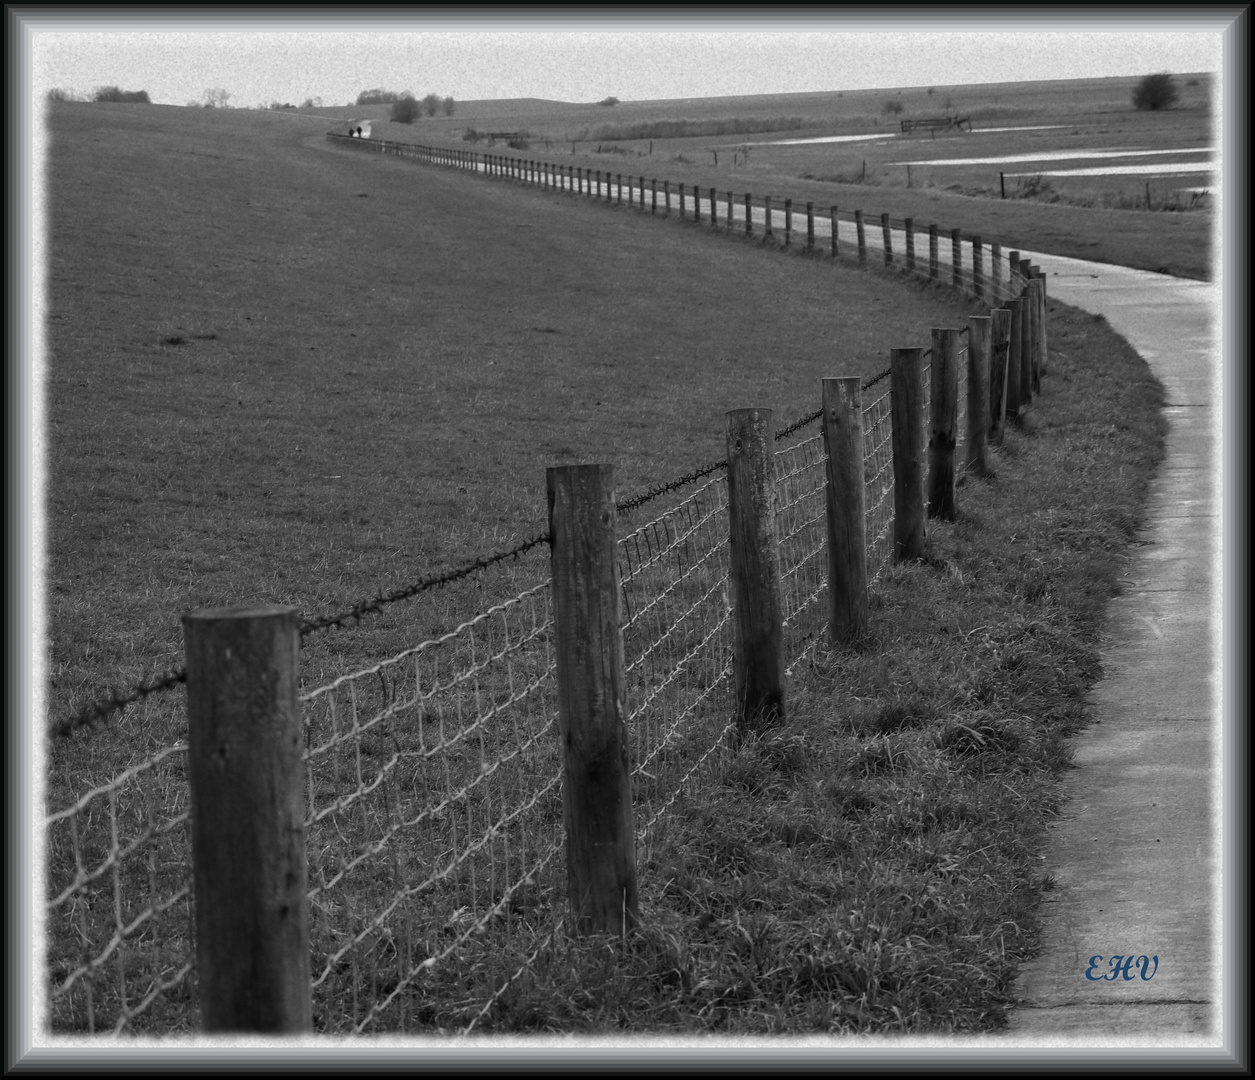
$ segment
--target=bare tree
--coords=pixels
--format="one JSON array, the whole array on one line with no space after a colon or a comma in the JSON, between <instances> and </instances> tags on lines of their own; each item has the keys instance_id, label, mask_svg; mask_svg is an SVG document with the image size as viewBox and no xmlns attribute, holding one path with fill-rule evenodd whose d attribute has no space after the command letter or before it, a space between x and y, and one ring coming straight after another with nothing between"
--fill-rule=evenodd
<instances>
[{"instance_id":1,"label":"bare tree","mask_svg":"<svg viewBox=\"0 0 1255 1080\"><path fill-rule=\"evenodd\" d=\"M455 104L453 96L446 96L443 100L443 107L445 115L450 116L454 115Z\"/></svg>"},{"instance_id":2,"label":"bare tree","mask_svg":"<svg viewBox=\"0 0 1255 1080\"><path fill-rule=\"evenodd\" d=\"M433 93L429 93L423 99L423 105L428 116L435 116L441 107L441 100L439 96Z\"/></svg>"},{"instance_id":3,"label":"bare tree","mask_svg":"<svg viewBox=\"0 0 1255 1080\"><path fill-rule=\"evenodd\" d=\"M221 88L205 90L203 97L205 106L215 108L226 108L228 102L232 95L229 91Z\"/></svg>"}]
</instances>

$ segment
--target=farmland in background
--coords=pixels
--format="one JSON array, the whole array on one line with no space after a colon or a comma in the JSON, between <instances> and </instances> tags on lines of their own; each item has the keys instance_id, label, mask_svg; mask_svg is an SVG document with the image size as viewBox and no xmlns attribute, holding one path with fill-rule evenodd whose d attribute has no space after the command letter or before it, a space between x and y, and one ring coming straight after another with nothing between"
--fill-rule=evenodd
<instances>
[{"instance_id":1,"label":"farmland in background","mask_svg":"<svg viewBox=\"0 0 1255 1080\"><path fill-rule=\"evenodd\" d=\"M999 239L1003 245L1208 279L1214 203L1178 191L1209 184L1207 174L1152 179L1140 174L1007 180L1007 198L1002 200L999 171L1033 173L1036 165L922 166L908 172L902 162L917 159L985 157L1040 152L1118 149L1205 150L1213 145L1211 98L1215 76L1183 73L1174 77L1181 97L1176 109L1139 112L1131 103L1136 77L619 103L614 107L533 100L462 102L453 117L428 118L414 125L383 123L376 130L377 137L465 147L465 132L527 131L527 156L735 190L905 217ZM625 138L625 130L665 121L737 124L739 134L661 137ZM976 132L900 135L900 120L953 115L971 118ZM763 144L843 134L885 136L875 141L800 145ZM386 120L388 106L364 106L344 113ZM981 133L982 129L1046 127L1047 129ZM1153 210L1144 210L1148 182Z\"/></svg>"}]
</instances>

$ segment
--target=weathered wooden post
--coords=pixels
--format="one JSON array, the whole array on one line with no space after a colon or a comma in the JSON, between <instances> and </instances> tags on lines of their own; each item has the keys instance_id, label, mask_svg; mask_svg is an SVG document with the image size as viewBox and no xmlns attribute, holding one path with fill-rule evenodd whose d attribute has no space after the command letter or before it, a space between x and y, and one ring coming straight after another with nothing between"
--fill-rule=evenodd
<instances>
[{"instance_id":1,"label":"weathered wooden post","mask_svg":"<svg viewBox=\"0 0 1255 1080\"><path fill-rule=\"evenodd\" d=\"M784 247L789 247L791 243L792 225L792 200L786 198L784 203L785 223Z\"/></svg>"},{"instance_id":2,"label":"weathered wooden post","mask_svg":"<svg viewBox=\"0 0 1255 1080\"><path fill-rule=\"evenodd\" d=\"M813 253L815 239L814 216L814 203L809 200L806 204L807 235L806 250Z\"/></svg>"},{"instance_id":3,"label":"weathered wooden post","mask_svg":"<svg viewBox=\"0 0 1255 1080\"><path fill-rule=\"evenodd\" d=\"M955 479L955 454L957 443L958 373L958 330L933 328L932 333L932 355L930 367L930 399L928 516L950 521L956 520Z\"/></svg>"},{"instance_id":4,"label":"weathered wooden post","mask_svg":"<svg viewBox=\"0 0 1255 1080\"><path fill-rule=\"evenodd\" d=\"M1042 280L1036 276L1031 276L1028 282L1028 291L1030 315L1030 335L1032 343L1032 349L1030 369L1031 375L1031 388L1034 395L1041 394L1040 352L1042 333Z\"/></svg>"},{"instance_id":5,"label":"weathered wooden post","mask_svg":"<svg viewBox=\"0 0 1255 1080\"><path fill-rule=\"evenodd\" d=\"M839 220L838 207L834 205L830 209L831 245L831 255L834 259L838 257L839 250L838 245L838 228Z\"/></svg>"},{"instance_id":6,"label":"weathered wooden post","mask_svg":"<svg viewBox=\"0 0 1255 1080\"><path fill-rule=\"evenodd\" d=\"M1017 420L1022 410L1028 403L1023 396L1022 364L1021 359L1023 335L1022 323L1024 301L1022 297L1014 297L1006 301L1005 306L1010 312L1008 363L1006 381L1006 407L1005 416L1007 420Z\"/></svg>"},{"instance_id":7,"label":"weathered wooden post","mask_svg":"<svg viewBox=\"0 0 1255 1080\"><path fill-rule=\"evenodd\" d=\"M770 409L743 409L727 412L727 443L730 546L729 553L733 597L736 656L737 729L740 737L782 720L785 712L785 671L783 621L776 515L774 444Z\"/></svg>"},{"instance_id":8,"label":"weathered wooden post","mask_svg":"<svg viewBox=\"0 0 1255 1080\"><path fill-rule=\"evenodd\" d=\"M1047 373L1048 345L1047 325L1048 321L1048 287L1046 275L1039 270L1037 279L1040 285L1040 297L1039 301L1041 310L1040 325L1040 331L1038 341L1038 369L1040 377L1045 377Z\"/></svg>"},{"instance_id":9,"label":"weathered wooden post","mask_svg":"<svg viewBox=\"0 0 1255 1080\"><path fill-rule=\"evenodd\" d=\"M881 220L884 251L884 261L886 266L891 265L893 261L890 218L888 213L881 213Z\"/></svg>"},{"instance_id":10,"label":"weathered wooden post","mask_svg":"<svg viewBox=\"0 0 1255 1080\"><path fill-rule=\"evenodd\" d=\"M733 228L734 222L734 194L732 190L727 190L727 227L729 231Z\"/></svg>"},{"instance_id":11,"label":"weathered wooden post","mask_svg":"<svg viewBox=\"0 0 1255 1080\"><path fill-rule=\"evenodd\" d=\"M983 300L985 296L985 283L983 265L983 254L981 236L972 236L971 242L972 252L972 272L973 290L976 296Z\"/></svg>"},{"instance_id":12,"label":"weathered wooden post","mask_svg":"<svg viewBox=\"0 0 1255 1080\"><path fill-rule=\"evenodd\" d=\"M868 612L865 489L861 383L859 376L822 380L823 430L827 462L826 497L830 636L834 644L848 643L858 638L867 626Z\"/></svg>"},{"instance_id":13,"label":"weathered wooden post","mask_svg":"<svg viewBox=\"0 0 1255 1080\"><path fill-rule=\"evenodd\" d=\"M867 255L865 229L863 214L862 210L856 210L855 213L858 259L860 265L865 265Z\"/></svg>"},{"instance_id":14,"label":"weathered wooden post","mask_svg":"<svg viewBox=\"0 0 1255 1080\"><path fill-rule=\"evenodd\" d=\"M658 195L656 178L651 178L651 214L656 214L658 203L657 195Z\"/></svg>"},{"instance_id":15,"label":"weathered wooden post","mask_svg":"<svg viewBox=\"0 0 1255 1080\"><path fill-rule=\"evenodd\" d=\"M906 266L909 271L914 272L916 268L914 241L913 218L907 217L904 222L905 228L905 240Z\"/></svg>"},{"instance_id":16,"label":"weathered wooden post","mask_svg":"<svg viewBox=\"0 0 1255 1080\"><path fill-rule=\"evenodd\" d=\"M626 682L619 612L613 466L594 464L552 467L546 473L550 527L555 659L561 744L564 756L563 789L569 903L577 932L623 934L638 923L638 902L625 693Z\"/></svg>"},{"instance_id":17,"label":"weathered wooden post","mask_svg":"<svg viewBox=\"0 0 1255 1080\"><path fill-rule=\"evenodd\" d=\"M680 220L683 221L687 211L686 207L685 184L681 182L678 185L678 211Z\"/></svg>"},{"instance_id":18,"label":"weathered wooden post","mask_svg":"<svg viewBox=\"0 0 1255 1080\"><path fill-rule=\"evenodd\" d=\"M276 1034L310 1033L312 1025L302 718L297 696L299 680L299 623L296 608L268 606L251 609L200 609L183 615L187 675L188 747L196 949L203 1030L208 1033L245 1032Z\"/></svg>"},{"instance_id":19,"label":"weathered wooden post","mask_svg":"<svg viewBox=\"0 0 1255 1080\"><path fill-rule=\"evenodd\" d=\"M752 228L752 197L750 193L744 194L745 214L745 228L746 236L751 236L753 231Z\"/></svg>"},{"instance_id":20,"label":"weathered wooden post","mask_svg":"<svg viewBox=\"0 0 1255 1080\"><path fill-rule=\"evenodd\" d=\"M968 325L966 418L964 474L984 477L990 474L986 454L989 428L990 374L990 351L992 332L992 318L988 316L969 316Z\"/></svg>"},{"instance_id":21,"label":"weathered wooden post","mask_svg":"<svg viewBox=\"0 0 1255 1080\"><path fill-rule=\"evenodd\" d=\"M1003 446L1006 416L1010 414L1007 398L1008 394L1008 375L1012 313L1006 306L992 311L992 331L990 353L989 443L995 446Z\"/></svg>"},{"instance_id":22,"label":"weathered wooden post","mask_svg":"<svg viewBox=\"0 0 1255 1080\"><path fill-rule=\"evenodd\" d=\"M938 234L938 228L936 224L929 225L929 275L930 279L937 279L939 275Z\"/></svg>"},{"instance_id":23,"label":"weathered wooden post","mask_svg":"<svg viewBox=\"0 0 1255 1080\"><path fill-rule=\"evenodd\" d=\"M957 288L962 286L961 230L956 228L951 231L952 257L952 285Z\"/></svg>"},{"instance_id":24,"label":"weathered wooden post","mask_svg":"<svg viewBox=\"0 0 1255 1080\"><path fill-rule=\"evenodd\" d=\"M1032 318L1033 299L1030 283L1027 279L1027 259L1021 262L1021 273L1026 279L1023 285L1021 315L1020 394L1020 404L1025 407L1031 404L1033 396L1033 387L1032 368L1034 349Z\"/></svg>"},{"instance_id":25,"label":"weathered wooden post","mask_svg":"<svg viewBox=\"0 0 1255 1080\"><path fill-rule=\"evenodd\" d=\"M701 190L700 185L694 183L694 222L701 222L701 209L700 204Z\"/></svg>"},{"instance_id":26,"label":"weathered wooden post","mask_svg":"<svg viewBox=\"0 0 1255 1080\"><path fill-rule=\"evenodd\" d=\"M990 276L993 283L993 287L991 299L996 303L1000 304L1006 295L1006 289L1001 277L1001 246L999 242L994 242L990 244L991 265Z\"/></svg>"},{"instance_id":27,"label":"weathered wooden post","mask_svg":"<svg viewBox=\"0 0 1255 1080\"><path fill-rule=\"evenodd\" d=\"M891 349L891 378L892 448L894 467L894 549L897 560L916 559L923 557L925 533L924 449L925 445L922 370L922 348Z\"/></svg>"},{"instance_id":28,"label":"weathered wooden post","mask_svg":"<svg viewBox=\"0 0 1255 1080\"><path fill-rule=\"evenodd\" d=\"M710 220L712 228L717 227L718 222L717 205L717 191L713 186L710 190Z\"/></svg>"},{"instance_id":29,"label":"weathered wooden post","mask_svg":"<svg viewBox=\"0 0 1255 1080\"><path fill-rule=\"evenodd\" d=\"M616 174L616 205L621 206L623 203L623 181L622 174Z\"/></svg>"},{"instance_id":30,"label":"weathered wooden post","mask_svg":"<svg viewBox=\"0 0 1255 1080\"><path fill-rule=\"evenodd\" d=\"M764 200L765 212L765 239L769 239L773 237L772 213L772 201L770 196L766 196Z\"/></svg>"},{"instance_id":31,"label":"weathered wooden post","mask_svg":"<svg viewBox=\"0 0 1255 1080\"><path fill-rule=\"evenodd\" d=\"M670 216L671 210L670 187L669 180L664 180L664 216Z\"/></svg>"}]
</instances>

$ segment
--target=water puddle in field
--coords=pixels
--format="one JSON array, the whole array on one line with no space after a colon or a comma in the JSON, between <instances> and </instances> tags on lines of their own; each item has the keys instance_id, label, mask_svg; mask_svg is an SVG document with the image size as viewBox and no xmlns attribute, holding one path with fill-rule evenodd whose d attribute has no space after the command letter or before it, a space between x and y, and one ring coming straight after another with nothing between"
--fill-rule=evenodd
<instances>
[{"instance_id":1,"label":"water puddle in field","mask_svg":"<svg viewBox=\"0 0 1255 1080\"><path fill-rule=\"evenodd\" d=\"M1065 169L1042 169L1029 172L1005 173L1007 177L1035 176L1068 177L1122 175L1145 175L1168 176L1207 172L1215 172L1216 164L1209 162L1190 162L1188 163L1169 163L1138 165L1117 165L1085 168Z\"/></svg>"},{"instance_id":2,"label":"water puddle in field","mask_svg":"<svg viewBox=\"0 0 1255 1080\"><path fill-rule=\"evenodd\" d=\"M1078 150L1042 151L1033 153L993 157L921 160L908 162L900 161L888 163L895 165L924 165L929 166L960 165L1011 164L1039 161L1074 160L1078 161L1183 154L1214 154L1214 148L1199 147L1198 148L1168 149ZM1119 169L1122 173L1128 169ZM1184 171L1199 171L1188 169Z\"/></svg>"},{"instance_id":3,"label":"water puddle in field","mask_svg":"<svg viewBox=\"0 0 1255 1080\"><path fill-rule=\"evenodd\" d=\"M899 139L907 133L899 132L882 132L873 134L841 135L742 143L749 146L775 146L806 145ZM1040 126L985 128L976 128L971 131L962 131L961 134L974 134L1046 130L1067 127L1072 125L1044 125ZM918 134L912 132L910 137L919 138Z\"/></svg>"}]
</instances>

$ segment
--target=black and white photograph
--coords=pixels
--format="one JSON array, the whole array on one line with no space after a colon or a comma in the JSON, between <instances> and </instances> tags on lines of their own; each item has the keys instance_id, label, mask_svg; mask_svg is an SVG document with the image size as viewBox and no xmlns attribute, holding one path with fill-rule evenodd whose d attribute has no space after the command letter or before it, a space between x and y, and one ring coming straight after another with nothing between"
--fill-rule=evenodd
<instances>
[{"instance_id":1,"label":"black and white photograph","mask_svg":"<svg viewBox=\"0 0 1255 1080\"><path fill-rule=\"evenodd\" d=\"M608 1071L1020 1070L1138 1063L1142 1071L1249 1071L1245 995L1245 495L1248 7L1154 8L404 8L218 9L10 7L9 540L9 1070Z\"/></svg>"}]
</instances>

